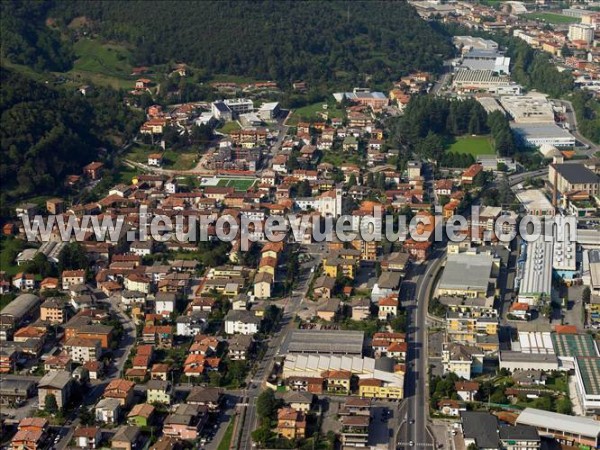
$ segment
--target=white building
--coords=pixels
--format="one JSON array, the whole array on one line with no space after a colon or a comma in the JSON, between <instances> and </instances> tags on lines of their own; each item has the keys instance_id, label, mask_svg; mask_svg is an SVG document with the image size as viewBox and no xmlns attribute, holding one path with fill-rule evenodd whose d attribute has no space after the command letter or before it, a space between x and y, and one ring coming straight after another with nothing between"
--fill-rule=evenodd
<instances>
[{"instance_id":1,"label":"white building","mask_svg":"<svg viewBox=\"0 0 600 450\"><path fill-rule=\"evenodd\" d=\"M224 100L224 104L230 109L234 117L254 111L254 105L252 99L236 98L234 99L228 99Z\"/></svg>"},{"instance_id":2,"label":"white building","mask_svg":"<svg viewBox=\"0 0 600 450\"><path fill-rule=\"evenodd\" d=\"M158 292L155 297L155 313L163 315L169 315L175 312L176 300L176 294L168 292Z\"/></svg>"},{"instance_id":3,"label":"white building","mask_svg":"<svg viewBox=\"0 0 600 450\"><path fill-rule=\"evenodd\" d=\"M553 244L552 240L547 240L541 235L536 241L528 243L526 250L526 258L524 264L519 267L518 276L520 280L519 287L518 301L534 307L537 307L541 300L550 301L553 293L552 278Z\"/></svg>"},{"instance_id":4,"label":"white building","mask_svg":"<svg viewBox=\"0 0 600 450\"><path fill-rule=\"evenodd\" d=\"M280 111L280 106L278 102L267 102L262 105L258 110L257 114L259 118L265 121L270 121L274 119L279 115Z\"/></svg>"},{"instance_id":5,"label":"white building","mask_svg":"<svg viewBox=\"0 0 600 450\"><path fill-rule=\"evenodd\" d=\"M256 334L259 330L261 319L250 311L242 310L230 310L225 319L225 334L238 334L251 335Z\"/></svg>"},{"instance_id":6,"label":"white building","mask_svg":"<svg viewBox=\"0 0 600 450\"><path fill-rule=\"evenodd\" d=\"M101 355L101 341L98 339L86 339L75 337L68 339L64 346L73 361L79 363L84 363L90 361L98 361Z\"/></svg>"},{"instance_id":7,"label":"white building","mask_svg":"<svg viewBox=\"0 0 600 450\"><path fill-rule=\"evenodd\" d=\"M600 357L588 356L579 356L575 358L575 377L577 389L577 393L583 408L586 413L596 413L600 412Z\"/></svg>"},{"instance_id":8,"label":"white building","mask_svg":"<svg viewBox=\"0 0 600 450\"><path fill-rule=\"evenodd\" d=\"M595 29L593 25L579 24L573 24L569 26L568 37L570 41L584 41L588 43L586 44L591 44L594 38Z\"/></svg>"},{"instance_id":9,"label":"white building","mask_svg":"<svg viewBox=\"0 0 600 450\"><path fill-rule=\"evenodd\" d=\"M336 189L322 193L319 197L313 197L297 198L295 201L298 208L305 211L311 209L318 212L325 217L339 217L342 213L342 194L341 189Z\"/></svg>"}]
</instances>

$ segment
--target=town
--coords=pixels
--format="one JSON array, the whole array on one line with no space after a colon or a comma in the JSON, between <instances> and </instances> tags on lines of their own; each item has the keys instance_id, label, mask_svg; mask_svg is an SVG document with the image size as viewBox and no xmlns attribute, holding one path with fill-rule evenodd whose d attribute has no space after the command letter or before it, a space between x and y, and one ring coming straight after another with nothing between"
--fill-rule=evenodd
<instances>
[{"instance_id":1,"label":"town","mask_svg":"<svg viewBox=\"0 0 600 450\"><path fill-rule=\"evenodd\" d=\"M597 122L600 75L600 13L596 2L561 8L553 2L409 1L421 18L452 30L454 55L439 72L416 70L400 76L385 91L366 81L345 91L329 90L325 99L289 108L281 83L267 80L206 82L212 100L164 102L161 91L167 89L156 68L134 67L124 103L144 115L131 141L121 143L118 164L104 152L61 181L65 195L28 198L11 208L9 220L2 220L0 290L0 424L2 449L250 449L254 448L387 449L600 449L600 151ZM172 219L201 218L207 239L147 239L140 226L158 216ZM35 217L71 219L82 226L80 235L67 238L56 224L47 239L31 240L27 228ZM417 224L406 239L365 240L360 236L366 219L379 231L400 215ZM347 215L354 240L341 240L332 232L317 240L312 228ZM249 243L239 233L230 243L219 239L217 222L224 218L238 226L245 220L252 222ZM117 236L101 239L86 218L126 218ZM517 232L531 217L545 221L549 235L530 242ZM458 215L466 221L455 229L461 240L436 239L435 223L455 224ZM195 69L180 61L167 69L166 80L190 78ZM272 216L288 218L276 240L270 240L265 225ZM289 89L302 99L311 88L309 81L295 80ZM92 83L77 86L76 95L91 98L95 90ZM291 230L301 221L311 226L298 235Z\"/></svg>"}]
</instances>

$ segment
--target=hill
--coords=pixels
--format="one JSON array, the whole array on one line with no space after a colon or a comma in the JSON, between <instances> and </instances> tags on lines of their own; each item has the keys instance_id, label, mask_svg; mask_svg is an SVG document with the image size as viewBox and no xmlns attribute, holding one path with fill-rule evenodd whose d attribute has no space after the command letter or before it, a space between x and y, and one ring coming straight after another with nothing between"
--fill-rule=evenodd
<instances>
[{"instance_id":1,"label":"hill","mask_svg":"<svg viewBox=\"0 0 600 450\"><path fill-rule=\"evenodd\" d=\"M420 19L412 7L405 2L332 1L328 2L256 1L250 2L216 1L196 2L130 1L92 2L76 0L69 2L56 2L48 14L58 23L71 25L66 29L100 36L106 40L130 44L134 64L148 66L173 62L183 62L203 69L210 73L249 76L258 79L271 79L286 84L298 79L331 84L391 81L412 70L437 70L452 51L449 39ZM85 24L78 27L72 26L75 22Z\"/></svg>"},{"instance_id":2,"label":"hill","mask_svg":"<svg viewBox=\"0 0 600 450\"><path fill-rule=\"evenodd\" d=\"M65 176L72 173L80 174L82 166L97 158L99 147L111 149L128 136L132 135L142 119L141 114L131 111L123 104L122 99L115 91L97 89L92 97L84 97L76 91L54 89L9 69L3 69L0 76L0 119L2 126L0 133L0 178L3 206L8 202L20 200L29 196L55 194L62 190Z\"/></svg>"}]
</instances>

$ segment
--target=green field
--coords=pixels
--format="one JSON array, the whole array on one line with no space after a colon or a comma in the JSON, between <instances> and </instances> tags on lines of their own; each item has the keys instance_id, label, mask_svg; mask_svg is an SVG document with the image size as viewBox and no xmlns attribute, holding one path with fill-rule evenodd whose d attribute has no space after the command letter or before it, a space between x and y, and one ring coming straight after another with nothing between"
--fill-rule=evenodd
<instances>
[{"instance_id":1,"label":"green field","mask_svg":"<svg viewBox=\"0 0 600 450\"><path fill-rule=\"evenodd\" d=\"M344 117L344 111L336 106L329 105L327 109L323 109L323 105L327 105L327 102L319 102L294 110L290 118L287 123L292 126L302 121L322 120L322 117L317 113L326 113L329 119L336 118L340 118Z\"/></svg>"},{"instance_id":2,"label":"green field","mask_svg":"<svg viewBox=\"0 0 600 450\"><path fill-rule=\"evenodd\" d=\"M560 24L579 23L580 19L572 17L565 16L560 14L550 13L537 12L535 13L524 14L523 16L531 19L544 21L551 24Z\"/></svg>"},{"instance_id":3,"label":"green field","mask_svg":"<svg viewBox=\"0 0 600 450\"><path fill-rule=\"evenodd\" d=\"M113 44L104 44L97 40L85 38L78 41L74 44L74 50L77 57L73 69L68 73L76 78L88 79L95 83L109 85L115 88L133 88L135 83L131 74L130 54L129 50L122 46Z\"/></svg>"},{"instance_id":4,"label":"green field","mask_svg":"<svg viewBox=\"0 0 600 450\"><path fill-rule=\"evenodd\" d=\"M463 136L456 139L456 141L450 146L449 151L460 154L470 154L475 157L482 155L495 154L491 138L488 136Z\"/></svg>"},{"instance_id":5,"label":"green field","mask_svg":"<svg viewBox=\"0 0 600 450\"><path fill-rule=\"evenodd\" d=\"M223 178L218 181L217 186L222 187L234 187L238 191L246 191L254 185L255 180L251 179L241 179L227 178Z\"/></svg>"},{"instance_id":6,"label":"green field","mask_svg":"<svg viewBox=\"0 0 600 450\"><path fill-rule=\"evenodd\" d=\"M231 443L232 438L233 436L234 424L235 418L232 418L229 423L225 432L222 439L217 448L217 450L229 450Z\"/></svg>"},{"instance_id":7,"label":"green field","mask_svg":"<svg viewBox=\"0 0 600 450\"><path fill-rule=\"evenodd\" d=\"M189 149L177 151L171 150L162 151L162 149L144 144L136 143L129 149L125 157L130 160L144 164L147 163L148 155L152 153L163 153L163 168L177 170L188 170L194 168L197 162L198 156L196 151Z\"/></svg>"},{"instance_id":8,"label":"green field","mask_svg":"<svg viewBox=\"0 0 600 450\"><path fill-rule=\"evenodd\" d=\"M22 271L23 267L16 266L15 260L16 256L25 248L25 242L19 239L9 238L3 237L0 241L0 271L6 272L7 275L13 276L17 273Z\"/></svg>"},{"instance_id":9,"label":"green field","mask_svg":"<svg viewBox=\"0 0 600 450\"><path fill-rule=\"evenodd\" d=\"M229 134L233 132L241 129L241 128L240 124L236 121L231 121L224 124L224 125L219 128L216 130L224 134Z\"/></svg>"}]
</instances>

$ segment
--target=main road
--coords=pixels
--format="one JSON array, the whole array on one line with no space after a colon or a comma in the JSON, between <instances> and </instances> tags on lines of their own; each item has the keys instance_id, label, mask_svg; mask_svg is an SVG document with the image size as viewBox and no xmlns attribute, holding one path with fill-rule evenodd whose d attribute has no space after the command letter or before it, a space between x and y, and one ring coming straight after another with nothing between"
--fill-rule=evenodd
<instances>
[{"instance_id":1,"label":"main road","mask_svg":"<svg viewBox=\"0 0 600 450\"><path fill-rule=\"evenodd\" d=\"M434 446L433 439L427 427L429 419L428 385L427 314L429 297L434 284L435 276L443 261L445 249L441 244L433 252L428 263L412 267L410 278L404 284L401 293L401 301L406 307L408 314L407 318L409 326L407 332L408 352L405 379L405 399L400 409L402 425L398 431L397 440L398 448L409 448L413 447L430 448Z\"/></svg>"}]
</instances>

